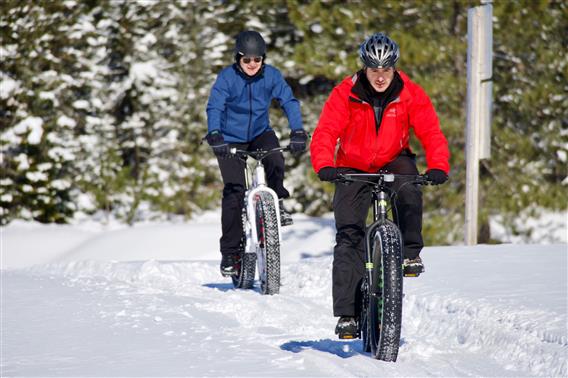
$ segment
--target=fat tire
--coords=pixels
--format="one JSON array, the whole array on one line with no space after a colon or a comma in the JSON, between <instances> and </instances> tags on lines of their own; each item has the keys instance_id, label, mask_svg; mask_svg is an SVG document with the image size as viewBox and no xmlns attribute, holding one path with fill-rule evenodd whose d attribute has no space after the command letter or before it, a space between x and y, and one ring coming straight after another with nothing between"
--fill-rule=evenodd
<instances>
[{"instance_id":1,"label":"fat tire","mask_svg":"<svg viewBox=\"0 0 568 378\"><path fill-rule=\"evenodd\" d=\"M361 312L359 318L359 328L360 336L362 340L363 347L363 351L368 353L371 352L371 342L370 338L371 332L371 325L369 321L369 293L367 279L365 278L361 286L361 296L362 300L361 307Z\"/></svg>"},{"instance_id":2,"label":"fat tire","mask_svg":"<svg viewBox=\"0 0 568 378\"><path fill-rule=\"evenodd\" d=\"M246 244L247 242L246 227L247 219L246 210L243 206L242 213L242 217L243 231L239 247L240 259L241 259L236 276L232 276L232 281L235 288L246 289L253 289L256 271L256 254L252 253L244 253L248 249Z\"/></svg>"},{"instance_id":3,"label":"fat tire","mask_svg":"<svg viewBox=\"0 0 568 378\"><path fill-rule=\"evenodd\" d=\"M237 276L232 277L234 287L244 289L249 289L253 288L255 278L256 268L256 255L251 253L243 253L241 256L240 266L239 267Z\"/></svg>"},{"instance_id":4,"label":"fat tire","mask_svg":"<svg viewBox=\"0 0 568 378\"><path fill-rule=\"evenodd\" d=\"M256 206L256 220L257 234L259 241L259 246L257 259L261 293L269 295L278 294L280 286L280 251L279 230L277 220L276 208L273 197L267 193L259 193L257 197Z\"/></svg>"},{"instance_id":5,"label":"fat tire","mask_svg":"<svg viewBox=\"0 0 568 378\"><path fill-rule=\"evenodd\" d=\"M403 278L402 261L403 263L402 240L399 229L390 221L386 221L377 227L374 238L372 256L374 265L373 278L373 287L369 296L369 308L367 308L369 333L368 338L373 357L382 361L395 362L397 358L400 342L402 318Z\"/></svg>"}]
</instances>

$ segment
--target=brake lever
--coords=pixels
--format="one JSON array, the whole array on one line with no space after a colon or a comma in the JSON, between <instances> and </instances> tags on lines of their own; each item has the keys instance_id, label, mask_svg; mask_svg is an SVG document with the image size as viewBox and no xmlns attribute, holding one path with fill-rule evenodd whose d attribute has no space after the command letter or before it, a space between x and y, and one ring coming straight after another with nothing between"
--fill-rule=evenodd
<instances>
[{"instance_id":1,"label":"brake lever","mask_svg":"<svg viewBox=\"0 0 568 378\"><path fill-rule=\"evenodd\" d=\"M342 174L338 175L338 178L332 181L335 184L339 184L347 186L351 184L354 181L346 179Z\"/></svg>"}]
</instances>

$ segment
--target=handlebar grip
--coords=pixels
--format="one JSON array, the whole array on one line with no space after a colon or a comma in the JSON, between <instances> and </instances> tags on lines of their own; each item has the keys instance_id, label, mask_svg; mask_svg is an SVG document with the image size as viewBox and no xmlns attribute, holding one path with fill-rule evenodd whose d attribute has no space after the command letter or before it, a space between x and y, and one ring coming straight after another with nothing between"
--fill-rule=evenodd
<instances>
[{"instance_id":1,"label":"handlebar grip","mask_svg":"<svg viewBox=\"0 0 568 378\"><path fill-rule=\"evenodd\" d=\"M345 177L346 176L342 173L337 173L337 177L335 180L331 181L333 183L346 184L351 182L352 181Z\"/></svg>"},{"instance_id":2,"label":"handlebar grip","mask_svg":"<svg viewBox=\"0 0 568 378\"><path fill-rule=\"evenodd\" d=\"M431 182L426 175L418 175L416 181L417 184L426 185L432 184L431 183Z\"/></svg>"}]
</instances>

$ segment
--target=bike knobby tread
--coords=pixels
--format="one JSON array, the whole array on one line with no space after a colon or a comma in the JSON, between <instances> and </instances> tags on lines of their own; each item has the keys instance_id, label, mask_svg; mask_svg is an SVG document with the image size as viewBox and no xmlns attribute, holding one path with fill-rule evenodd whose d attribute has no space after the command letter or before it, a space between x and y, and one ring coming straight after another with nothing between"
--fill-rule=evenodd
<instances>
[{"instance_id":1,"label":"bike knobby tread","mask_svg":"<svg viewBox=\"0 0 568 378\"><path fill-rule=\"evenodd\" d=\"M259 193L259 197L260 211L262 211L262 219L264 223L264 242L266 271L266 278L261 277L261 293L270 295L278 294L280 286L280 247L278 221L276 212L276 208L273 197L267 193ZM262 271L261 266L259 268L259 275ZM259 224L256 228L259 229ZM259 219L257 214L257 220Z\"/></svg>"},{"instance_id":2,"label":"bike knobby tread","mask_svg":"<svg viewBox=\"0 0 568 378\"><path fill-rule=\"evenodd\" d=\"M375 350L375 358L385 361L395 362L397 358L401 333L402 311L403 276L402 269L402 240L399 229L390 221L386 221L378 227L375 240L375 249L380 246L380 254L375 253L376 257L381 259L380 265L375 264L375 268L380 267L382 273L380 281L374 284L379 286L379 291L383 305L379 309L379 313L380 335Z\"/></svg>"}]
</instances>

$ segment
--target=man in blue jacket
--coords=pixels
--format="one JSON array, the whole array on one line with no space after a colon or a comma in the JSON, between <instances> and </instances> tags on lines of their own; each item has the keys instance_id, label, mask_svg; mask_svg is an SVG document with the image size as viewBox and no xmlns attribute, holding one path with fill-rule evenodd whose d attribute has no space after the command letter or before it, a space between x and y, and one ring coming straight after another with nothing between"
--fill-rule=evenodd
<instances>
[{"instance_id":1,"label":"man in blue jacket","mask_svg":"<svg viewBox=\"0 0 568 378\"><path fill-rule=\"evenodd\" d=\"M220 240L221 259L221 273L225 276L237 275L236 266L239 260L239 246L242 234L241 211L243 205L245 188L244 161L237 158L231 158L229 150L232 147L251 151L259 149L271 149L279 146L279 140L270 126L269 117L269 109L272 99L278 100L286 115L291 129L290 140L290 150L295 155L299 155L306 150L307 134L303 129L299 102L293 95L289 86L278 69L265 63L266 55L266 44L261 35L254 31L243 31L236 37L235 56L235 63L223 69L219 74L212 88L207 105L208 129L207 140L216 155L224 184L222 203L222 236ZM279 153L270 155L263 160L267 177L268 186L274 190L280 199L281 225L293 224L289 213L283 210L282 199L289 197L289 193L283 186L285 164L283 155Z\"/></svg>"}]
</instances>

